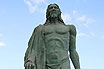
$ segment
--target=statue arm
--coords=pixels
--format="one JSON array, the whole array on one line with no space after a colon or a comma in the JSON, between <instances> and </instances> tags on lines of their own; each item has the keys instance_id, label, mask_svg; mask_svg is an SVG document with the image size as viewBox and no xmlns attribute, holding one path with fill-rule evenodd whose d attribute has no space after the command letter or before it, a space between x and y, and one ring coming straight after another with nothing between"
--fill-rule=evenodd
<instances>
[{"instance_id":1,"label":"statue arm","mask_svg":"<svg viewBox=\"0 0 104 69\"><path fill-rule=\"evenodd\" d=\"M69 49L70 57L75 69L80 69L80 65L79 58L78 54L76 50L76 29L74 25L70 25L70 41L69 46L70 44Z\"/></svg>"},{"instance_id":2,"label":"statue arm","mask_svg":"<svg viewBox=\"0 0 104 69\"><path fill-rule=\"evenodd\" d=\"M33 40L36 30L36 28L35 28L30 39L29 38L28 47L25 53L24 61L24 65L25 69L29 69L30 67L30 69L35 66L32 60L30 59L33 58L29 56L32 54L30 54L32 50L33 45L32 47L33 41Z\"/></svg>"},{"instance_id":3,"label":"statue arm","mask_svg":"<svg viewBox=\"0 0 104 69\"><path fill-rule=\"evenodd\" d=\"M25 61L24 66L25 64L25 69L37 69L38 66L40 68L38 69L43 69L40 67L44 67L45 59L45 48L43 47L45 47L43 39L44 38L43 31L44 26L43 25L39 25L39 26L34 29L36 30L34 30L32 35L29 41L27 51L26 50L24 61ZM41 62L41 63L40 64L40 62Z\"/></svg>"},{"instance_id":4,"label":"statue arm","mask_svg":"<svg viewBox=\"0 0 104 69\"><path fill-rule=\"evenodd\" d=\"M38 33L38 28L40 27L36 27L33 32L31 38L30 38L28 43L28 47L25 53L24 61L24 65L26 69L31 68L29 67L34 67L35 69L35 64L34 64L36 52L35 50L36 46L34 45L34 41L36 37L36 33Z\"/></svg>"}]
</instances>

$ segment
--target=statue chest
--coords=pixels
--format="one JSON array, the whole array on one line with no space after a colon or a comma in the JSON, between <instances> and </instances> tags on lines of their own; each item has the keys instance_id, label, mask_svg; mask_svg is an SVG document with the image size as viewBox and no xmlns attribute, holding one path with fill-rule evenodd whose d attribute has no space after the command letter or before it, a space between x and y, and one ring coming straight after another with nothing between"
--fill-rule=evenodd
<instances>
[{"instance_id":1,"label":"statue chest","mask_svg":"<svg viewBox=\"0 0 104 69\"><path fill-rule=\"evenodd\" d=\"M60 49L64 50L68 50L69 44L69 35L70 37L69 31L69 27L64 25L49 25L45 26L44 35L45 33L45 41L47 49L47 51L48 49L50 53L52 50L52 52L56 50L54 49L58 50L62 50Z\"/></svg>"},{"instance_id":2,"label":"statue chest","mask_svg":"<svg viewBox=\"0 0 104 69\"><path fill-rule=\"evenodd\" d=\"M54 62L55 63L61 62L63 59L68 57L68 53L67 53L69 49L69 27L64 25L62 25L58 24L60 25L49 25L45 26L44 35L45 33L45 38L46 48L47 62L50 64Z\"/></svg>"},{"instance_id":3,"label":"statue chest","mask_svg":"<svg viewBox=\"0 0 104 69\"><path fill-rule=\"evenodd\" d=\"M45 36L51 35L52 36L62 35L65 36L63 35L67 36L65 35L69 36L69 27L65 25L57 24L59 25L49 25L45 26L45 31L44 32Z\"/></svg>"}]
</instances>

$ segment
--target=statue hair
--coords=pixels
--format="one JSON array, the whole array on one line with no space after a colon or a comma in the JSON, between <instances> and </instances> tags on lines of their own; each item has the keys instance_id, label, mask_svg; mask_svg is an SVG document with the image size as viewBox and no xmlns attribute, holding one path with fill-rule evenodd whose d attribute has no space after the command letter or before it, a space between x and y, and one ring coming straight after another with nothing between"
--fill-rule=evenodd
<instances>
[{"instance_id":1,"label":"statue hair","mask_svg":"<svg viewBox=\"0 0 104 69\"><path fill-rule=\"evenodd\" d=\"M52 5L54 4L51 4L49 5L48 6L46 13L46 20L45 25L48 24L50 24L50 18L49 20L50 16L49 7ZM54 3L55 6L56 5L58 7L59 11L58 20L60 24L64 24L65 26L65 24L61 17L61 11L58 5Z\"/></svg>"}]
</instances>

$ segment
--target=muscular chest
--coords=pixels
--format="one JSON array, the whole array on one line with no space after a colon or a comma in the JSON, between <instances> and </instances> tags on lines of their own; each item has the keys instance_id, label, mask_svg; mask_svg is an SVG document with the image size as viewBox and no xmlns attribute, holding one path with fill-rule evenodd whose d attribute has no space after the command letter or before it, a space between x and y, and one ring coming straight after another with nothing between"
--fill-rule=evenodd
<instances>
[{"instance_id":1,"label":"muscular chest","mask_svg":"<svg viewBox=\"0 0 104 69\"><path fill-rule=\"evenodd\" d=\"M53 35L51 34L60 35L64 35L69 33L69 27L64 25L59 25L61 24L57 25L49 25L45 26L45 35L51 35L49 34Z\"/></svg>"}]
</instances>

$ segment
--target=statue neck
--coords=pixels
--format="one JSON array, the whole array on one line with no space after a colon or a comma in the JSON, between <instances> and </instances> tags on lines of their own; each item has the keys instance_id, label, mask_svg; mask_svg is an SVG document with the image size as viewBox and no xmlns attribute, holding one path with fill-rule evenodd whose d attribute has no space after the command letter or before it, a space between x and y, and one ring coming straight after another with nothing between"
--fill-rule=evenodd
<instances>
[{"instance_id":1,"label":"statue neck","mask_svg":"<svg viewBox=\"0 0 104 69\"><path fill-rule=\"evenodd\" d=\"M58 18L57 17L54 17L50 18L50 23L53 24L57 24L58 22Z\"/></svg>"}]
</instances>

